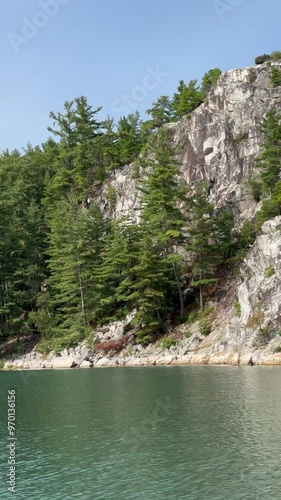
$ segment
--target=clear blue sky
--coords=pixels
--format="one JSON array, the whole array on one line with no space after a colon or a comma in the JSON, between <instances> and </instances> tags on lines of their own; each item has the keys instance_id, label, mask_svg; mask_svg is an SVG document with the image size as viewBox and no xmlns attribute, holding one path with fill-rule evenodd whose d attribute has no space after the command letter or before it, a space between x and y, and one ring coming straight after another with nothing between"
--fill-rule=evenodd
<instances>
[{"instance_id":1,"label":"clear blue sky","mask_svg":"<svg viewBox=\"0 0 281 500\"><path fill-rule=\"evenodd\" d=\"M1 43L1 70L0 87L1 109L0 150L24 147L29 140L35 146L48 138L47 127L50 123L49 112L62 110L64 101L83 94L94 107L103 106L102 116L109 114L118 119L121 114L132 111L135 104L142 114L161 95L173 95L179 79L200 79L207 70L217 66L224 70L251 65L256 55L281 49L280 27L281 13L281 0L140 0L10 0L2 3L0 23ZM157 79L149 77L149 71L156 71L157 65L163 75ZM50 10L48 14L42 12L48 1ZM130 96L130 104L123 104L125 96Z\"/></svg>"}]
</instances>

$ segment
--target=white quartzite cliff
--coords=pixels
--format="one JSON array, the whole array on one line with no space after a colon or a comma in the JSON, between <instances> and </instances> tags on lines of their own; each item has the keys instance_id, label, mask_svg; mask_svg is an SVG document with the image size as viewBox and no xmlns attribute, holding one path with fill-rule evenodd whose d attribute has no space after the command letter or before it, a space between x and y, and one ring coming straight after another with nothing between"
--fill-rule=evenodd
<instances>
[{"instance_id":1,"label":"white quartzite cliff","mask_svg":"<svg viewBox=\"0 0 281 500\"><path fill-rule=\"evenodd\" d=\"M207 101L194 111L191 116L182 118L179 122L167 125L174 132L174 145L181 147L182 152L179 160L183 176L191 187L203 180L212 181L211 200L218 205L229 203L242 220L252 215L256 209L256 205L245 189L245 182L254 169L254 159L260 153L262 141L260 127L263 117L272 106L281 110L281 88L273 88L270 78L271 69L267 64L263 65L228 71L221 75L217 85L209 94ZM109 178L109 184L116 190L116 204L114 216L118 218L135 212L138 208L136 187L132 176L133 164L114 171ZM106 196L108 188L108 183L102 190L100 197L101 204L106 207L108 203ZM274 63L281 67L281 63Z\"/></svg>"}]
</instances>

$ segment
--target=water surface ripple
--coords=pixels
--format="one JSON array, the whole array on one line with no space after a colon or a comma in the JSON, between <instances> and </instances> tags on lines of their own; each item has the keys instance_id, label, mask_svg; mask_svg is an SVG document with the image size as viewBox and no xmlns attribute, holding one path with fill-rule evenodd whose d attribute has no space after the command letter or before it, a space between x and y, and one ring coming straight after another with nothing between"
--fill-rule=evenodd
<instances>
[{"instance_id":1,"label":"water surface ripple","mask_svg":"<svg viewBox=\"0 0 281 500\"><path fill-rule=\"evenodd\" d=\"M1 472L0 499L47 500L75 499L92 500L270 500L281 499L280 453L281 449L281 400L280 391L281 369L261 367L179 367L53 371L31 372L0 372L1 395L0 404L1 445L0 454ZM17 490L14 495L7 491L7 389L17 389Z\"/></svg>"}]
</instances>

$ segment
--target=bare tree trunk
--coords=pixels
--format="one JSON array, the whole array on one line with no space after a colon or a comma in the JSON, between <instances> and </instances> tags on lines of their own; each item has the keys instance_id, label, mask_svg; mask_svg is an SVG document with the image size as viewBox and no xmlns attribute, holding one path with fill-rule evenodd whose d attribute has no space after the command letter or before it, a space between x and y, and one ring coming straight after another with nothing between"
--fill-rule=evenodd
<instances>
[{"instance_id":1,"label":"bare tree trunk","mask_svg":"<svg viewBox=\"0 0 281 500\"><path fill-rule=\"evenodd\" d=\"M184 314L184 301L183 292L181 286L179 277L178 273L176 269L175 263L173 263L173 268L176 281L179 295L180 305L181 316L185 315Z\"/></svg>"},{"instance_id":2,"label":"bare tree trunk","mask_svg":"<svg viewBox=\"0 0 281 500\"><path fill-rule=\"evenodd\" d=\"M200 312L203 312L204 310L204 305L203 290L203 286L200 286Z\"/></svg>"},{"instance_id":3,"label":"bare tree trunk","mask_svg":"<svg viewBox=\"0 0 281 500\"><path fill-rule=\"evenodd\" d=\"M200 285L200 312L203 312L204 310L204 302L203 291L203 287L204 286ZM200 282L202 279L202 272L200 275Z\"/></svg>"},{"instance_id":4,"label":"bare tree trunk","mask_svg":"<svg viewBox=\"0 0 281 500\"><path fill-rule=\"evenodd\" d=\"M158 318L161 324L162 323L163 323L163 327L166 333L170 334L171 332L169 328L164 324L162 319L158 310L156 312Z\"/></svg>"},{"instance_id":5,"label":"bare tree trunk","mask_svg":"<svg viewBox=\"0 0 281 500\"><path fill-rule=\"evenodd\" d=\"M84 325L87 326L87 322L85 306L84 293L83 287L83 283L81 271L80 258L79 251L78 254L78 267L79 285L80 289L81 305L81 310L82 312Z\"/></svg>"}]
</instances>

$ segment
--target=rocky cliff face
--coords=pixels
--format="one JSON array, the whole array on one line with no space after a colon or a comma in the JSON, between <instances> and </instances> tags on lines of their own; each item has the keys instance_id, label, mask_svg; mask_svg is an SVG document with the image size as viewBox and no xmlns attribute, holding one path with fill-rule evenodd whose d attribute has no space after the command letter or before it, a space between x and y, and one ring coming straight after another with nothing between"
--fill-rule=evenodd
<instances>
[{"instance_id":1,"label":"rocky cliff face","mask_svg":"<svg viewBox=\"0 0 281 500\"><path fill-rule=\"evenodd\" d=\"M234 364L281 364L281 355L278 351L281 344L281 275L280 270L281 248L281 216L276 218L264 224L260 235L250 250L241 267L241 273L238 278L226 284L229 290L225 297L217 305L217 316L212 326L212 333L200 345L200 349L191 355L191 362L223 363Z\"/></svg>"},{"instance_id":2,"label":"rocky cliff face","mask_svg":"<svg viewBox=\"0 0 281 500\"><path fill-rule=\"evenodd\" d=\"M225 292L214 304L214 313L210 315L211 333L207 338L200 334L199 323L189 326L189 338L185 338L187 325L178 326L172 334L178 343L167 351L159 345L152 345L147 348L130 344L121 354L108 356L90 351L83 345L74 350L65 351L58 357L53 354L44 360L36 351L21 360L10 360L5 365L17 368L29 368L91 366L123 366L202 363L233 364L281 364L281 312L281 216L263 224L261 233L242 264L240 276L224 282ZM260 124L266 112L272 107L281 110L281 88L274 89L271 83L269 66L263 65L223 73L216 87L210 93L206 102L193 112L190 118L185 117L180 122L168 125L173 134L174 145L181 148L179 160L183 177L192 188L203 180L210 182L212 200L216 206L230 204L238 224L251 218L259 207L252 198L246 187L247 178L255 171L254 159L260 152L261 145ZM108 187L114 188L116 195L116 204L112 214L116 218L126 215L134 215L139 208L137 191L133 177L133 164L112 173L108 181L99 194L100 204L109 212ZM122 336L125 322L98 332L100 341L116 340Z\"/></svg>"},{"instance_id":3,"label":"rocky cliff face","mask_svg":"<svg viewBox=\"0 0 281 500\"><path fill-rule=\"evenodd\" d=\"M281 109L281 99L280 88L273 89L270 78L271 69L265 63L264 65L229 71L221 76L217 85L210 93L206 102L192 113L191 118L185 117L177 123L167 125L173 133L175 147L179 147L182 151L179 161L183 177L191 187L196 185L203 180L210 181L213 186L211 192L211 199L218 207L222 204L230 204L239 220L251 217L256 210L256 206L245 188L245 181L254 169L254 159L259 153L262 140L260 133L260 125L263 117L270 107ZM134 181L132 178L133 164L116 171L110 176L109 183L116 191L116 203L114 214L116 218L133 213L138 209L138 199ZM104 207L108 206L106 194L108 188L107 184L100 194L100 202ZM281 63L274 63L280 67Z\"/></svg>"}]
</instances>

